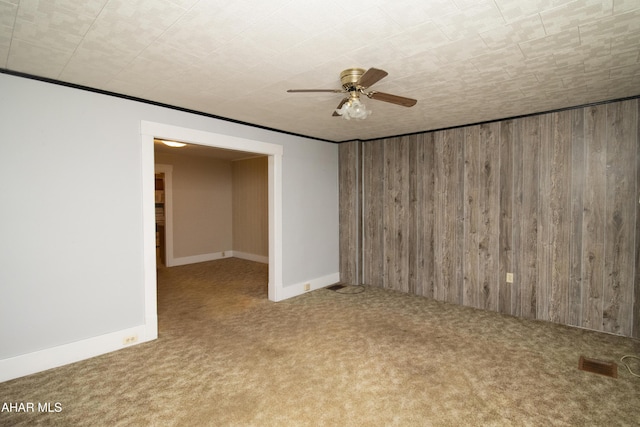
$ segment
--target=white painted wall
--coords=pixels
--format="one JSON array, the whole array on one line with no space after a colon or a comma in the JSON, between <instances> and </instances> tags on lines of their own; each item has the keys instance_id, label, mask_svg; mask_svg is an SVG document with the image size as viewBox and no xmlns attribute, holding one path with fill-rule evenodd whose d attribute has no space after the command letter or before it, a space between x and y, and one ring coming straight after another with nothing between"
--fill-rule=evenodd
<instances>
[{"instance_id":1,"label":"white painted wall","mask_svg":"<svg viewBox=\"0 0 640 427\"><path fill-rule=\"evenodd\" d=\"M282 157L282 280L285 298L301 293L304 282L319 283L338 276L338 150L336 145L94 93L8 75L0 74L0 272L0 381L117 349L125 334L144 333L145 307L143 236L141 121L150 121L281 145L285 151Z\"/></svg>"},{"instance_id":2,"label":"white painted wall","mask_svg":"<svg viewBox=\"0 0 640 427\"><path fill-rule=\"evenodd\" d=\"M232 222L233 186L232 161L181 154L176 150L176 154L156 153L156 163L172 165L173 227L173 257L178 258L229 251L233 248L232 230L229 226Z\"/></svg>"}]
</instances>

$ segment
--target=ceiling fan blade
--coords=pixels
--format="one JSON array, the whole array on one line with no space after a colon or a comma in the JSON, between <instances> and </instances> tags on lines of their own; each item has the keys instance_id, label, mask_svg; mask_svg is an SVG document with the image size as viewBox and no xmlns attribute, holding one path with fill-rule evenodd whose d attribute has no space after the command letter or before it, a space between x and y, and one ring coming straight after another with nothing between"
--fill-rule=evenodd
<instances>
[{"instance_id":1,"label":"ceiling fan blade","mask_svg":"<svg viewBox=\"0 0 640 427\"><path fill-rule=\"evenodd\" d=\"M364 88L369 87L376 83L380 80L388 75L386 71L379 69L373 68L369 68L360 78L356 84Z\"/></svg>"},{"instance_id":2,"label":"ceiling fan blade","mask_svg":"<svg viewBox=\"0 0 640 427\"><path fill-rule=\"evenodd\" d=\"M312 92L321 92L338 93L342 93L345 91L341 89L290 89L286 91L290 93Z\"/></svg>"},{"instance_id":3,"label":"ceiling fan blade","mask_svg":"<svg viewBox=\"0 0 640 427\"><path fill-rule=\"evenodd\" d=\"M349 97L347 97L342 100L334 111L332 115L333 116L341 116L335 111L341 109L344 104L349 100Z\"/></svg>"},{"instance_id":4,"label":"ceiling fan blade","mask_svg":"<svg viewBox=\"0 0 640 427\"><path fill-rule=\"evenodd\" d=\"M414 106L417 102L417 99L408 98L381 92L374 92L376 91L366 94L369 98L408 107Z\"/></svg>"}]
</instances>

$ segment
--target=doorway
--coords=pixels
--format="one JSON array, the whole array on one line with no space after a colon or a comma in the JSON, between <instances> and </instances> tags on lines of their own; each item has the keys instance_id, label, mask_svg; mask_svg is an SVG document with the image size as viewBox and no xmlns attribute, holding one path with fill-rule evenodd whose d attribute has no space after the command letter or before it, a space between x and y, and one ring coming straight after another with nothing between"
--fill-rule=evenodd
<instances>
[{"instance_id":1,"label":"doorway","mask_svg":"<svg viewBox=\"0 0 640 427\"><path fill-rule=\"evenodd\" d=\"M154 153L154 138L171 140L218 148L243 151L268 156L268 174L269 272L268 295L270 301L280 301L284 296L282 277L282 163L283 147L279 145L214 133L153 122L141 121L142 178L144 253L145 320L149 333L149 339L157 336L157 291L155 225L155 176Z\"/></svg>"}]
</instances>

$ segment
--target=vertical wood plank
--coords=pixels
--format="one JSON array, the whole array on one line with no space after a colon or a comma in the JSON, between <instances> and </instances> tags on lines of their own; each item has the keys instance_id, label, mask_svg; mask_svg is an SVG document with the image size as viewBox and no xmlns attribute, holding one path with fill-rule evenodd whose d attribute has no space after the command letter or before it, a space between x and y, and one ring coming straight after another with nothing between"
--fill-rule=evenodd
<instances>
[{"instance_id":1,"label":"vertical wood plank","mask_svg":"<svg viewBox=\"0 0 640 427\"><path fill-rule=\"evenodd\" d=\"M358 280L358 261L359 251L358 238L359 232L358 227L359 219L358 175L358 154L359 142L340 143L339 150L339 225L340 277L342 282L357 284Z\"/></svg>"},{"instance_id":2,"label":"vertical wood plank","mask_svg":"<svg viewBox=\"0 0 640 427\"><path fill-rule=\"evenodd\" d=\"M633 314L632 337L640 339L640 100L636 98L635 114L636 128L637 128L635 144L636 156L636 171L635 194L634 200L636 209L635 216L636 231L635 232L635 272L634 287Z\"/></svg>"},{"instance_id":3,"label":"vertical wood plank","mask_svg":"<svg viewBox=\"0 0 640 427\"><path fill-rule=\"evenodd\" d=\"M454 136L455 168L456 173L455 182L455 212L453 217L455 221L455 240L454 257L455 281L453 290L448 301L457 304L463 304L463 300L464 254L464 201L465 197L464 188L464 161L465 137L463 128L453 129Z\"/></svg>"},{"instance_id":4,"label":"vertical wood plank","mask_svg":"<svg viewBox=\"0 0 640 427\"><path fill-rule=\"evenodd\" d=\"M524 228L523 183L524 174L523 151L523 144L525 131L524 124L524 120L515 120L513 128L512 150L513 168L513 214L514 222L512 232L513 251L514 255L512 259L513 266L512 271L514 274L514 281L511 285L511 315L522 317L522 291L524 280L525 268L524 264L525 236L523 237Z\"/></svg>"},{"instance_id":5,"label":"vertical wood plank","mask_svg":"<svg viewBox=\"0 0 640 427\"><path fill-rule=\"evenodd\" d=\"M435 216L434 208L435 194L435 171L434 173L435 152L434 133L420 134L418 140L418 146L421 152L418 177L420 201L421 223L420 227L421 231L422 239L421 245L422 257L417 275L419 284L421 282L421 295L432 298L434 297L435 275L435 242L434 238Z\"/></svg>"},{"instance_id":6,"label":"vertical wood plank","mask_svg":"<svg viewBox=\"0 0 640 427\"><path fill-rule=\"evenodd\" d=\"M379 141L371 141L363 144L363 165L362 169L363 177L363 186L362 190L363 196L362 204L363 214L363 228L364 232L362 248L363 276L363 283L373 286L384 287L384 249L383 240L384 236L383 227L384 221L383 200L385 189L385 185L382 173L384 166L384 145L382 140Z\"/></svg>"},{"instance_id":7,"label":"vertical wood plank","mask_svg":"<svg viewBox=\"0 0 640 427\"><path fill-rule=\"evenodd\" d=\"M512 314L512 284L506 283L506 274L513 272L512 258L513 220L513 201L514 195L513 180L513 120L508 120L501 123L500 127L499 146L499 163L500 161L499 180L500 210L499 239L499 264L498 281L499 285L498 306L498 311L507 314Z\"/></svg>"},{"instance_id":8,"label":"vertical wood plank","mask_svg":"<svg viewBox=\"0 0 640 427\"><path fill-rule=\"evenodd\" d=\"M385 193L384 212L385 222L384 229L386 287L402 291L408 291L408 282L409 248L408 244L409 194L409 165L408 150L409 146L407 137L384 139L385 146L384 150L385 162L384 174L387 187Z\"/></svg>"},{"instance_id":9,"label":"vertical wood plank","mask_svg":"<svg viewBox=\"0 0 640 427\"><path fill-rule=\"evenodd\" d=\"M464 186L465 197L464 210L464 240L465 244L464 253L463 305L480 308L479 266L479 237L478 233L479 211L479 196L478 185L480 181L479 176L479 152L483 149L480 145L480 126L470 126L465 129L465 140L464 163L465 167Z\"/></svg>"},{"instance_id":10,"label":"vertical wood plank","mask_svg":"<svg viewBox=\"0 0 640 427\"><path fill-rule=\"evenodd\" d=\"M583 257L582 248L583 213L584 205L583 197L584 193L585 171L584 109L574 109L572 113L571 163L571 225L570 256L570 276L569 280L567 324L577 326L581 325L582 285L582 261Z\"/></svg>"},{"instance_id":11,"label":"vertical wood plank","mask_svg":"<svg viewBox=\"0 0 640 427\"><path fill-rule=\"evenodd\" d=\"M631 199L630 194L635 194L635 156L629 155L635 151L635 137L638 129L634 119L634 101L624 101L607 105L607 166L606 183L607 193L605 235L605 285L603 295L603 331L626 335L631 335L632 312L629 302L633 300L634 257L632 255L635 244L635 197Z\"/></svg>"},{"instance_id":12,"label":"vertical wood plank","mask_svg":"<svg viewBox=\"0 0 640 427\"><path fill-rule=\"evenodd\" d=\"M458 293L456 289L456 234L457 168L457 153L455 147L456 130L446 130L437 132L435 137L436 153L435 171L436 195L435 208L436 215L435 228L436 278L434 297L438 300L450 302L455 302Z\"/></svg>"},{"instance_id":13,"label":"vertical wood plank","mask_svg":"<svg viewBox=\"0 0 640 427\"><path fill-rule=\"evenodd\" d=\"M436 274L435 295L436 299L453 303L461 304L462 292L462 271L461 245L458 239L462 237L462 199L463 193L459 193L463 185L462 178L462 152L459 146L464 137L463 131L459 128L441 131L436 133L436 180L437 199L435 204L436 212L436 228L435 235L437 276Z\"/></svg>"},{"instance_id":14,"label":"vertical wood plank","mask_svg":"<svg viewBox=\"0 0 640 427\"><path fill-rule=\"evenodd\" d=\"M538 285L538 213L539 177L540 149L541 142L540 131L540 116L523 117L522 128L522 136L524 141L522 145L523 166L522 183L521 242L520 264L521 270L520 278L521 316L527 318L535 318L537 314L537 297L536 292Z\"/></svg>"},{"instance_id":15,"label":"vertical wood plank","mask_svg":"<svg viewBox=\"0 0 640 427\"><path fill-rule=\"evenodd\" d=\"M424 226L422 212L420 212L420 203L422 195L421 188L418 182L419 176L419 167L424 163L423 154L423 147L419 146L417 135L408 136L409 177L408 186L409 197L408 230L408 291L410 294L421 295L419 280L419 274L422 270L421 265L423 262L422 230Z\"/></svg>"},{"instance_id":16,"label":"vertical wood plank","mask_svg":"<svg viewBox=\"0 0 640 427\"><path fill-rule=\"evenodd\" d=\"M498 298L499 244L499 217L500 209L498 190L499 192L499 124L493 123L480 125L480 154L479 175L480 180L478 193L480 198L479 227L479 262L480 308L496 311Z\"/></svg>"},{"instance_id":17,"label":"vertical wood plank","mask_svg":"<svg viewBox=\"0 0 640 427\"><path fill-rule=\"evenodd\" d=\"M551 211L550 203L551 183L551 166L552 136L553 129L552 122L553 114L545 114L540 116L540 137L538 201L537 253L538 276L536 286L536 318L542 320L549 320L549 293L551 278L551 255L550 251Z\"/></svg>"},{"instance_id":18,"label":"vertical wood plank","mask_svg":"<svg viewBox=\"0 0 640 427\"><path fill-rule=\"evenodd\" d=\"M551 220L550 227L550 277L548 299L548 319L553 322L566 324L568 315L568 304L570 265L570 259L571 203L570 199L571 189L571 165L572 111L563 111L551 115L553 123L550 179L551 186L549 196Z\"/></svg>"},{"instance_id":19,"label":"vertical wood plank","mask_svg":"<svg viewBox=\"0 0 640 427\"><path fill-rule=\"evenodd\" d=\"M606 195L606 153L605 149L606 135L606 105L585 108L585 115L585 175L583 223L582 233L583 243L582 276L583 283L582 290L582 316L581 326L586 328L600 330L602 321L602 301L604 266L604 203Z\"/></svg>"}]
</instances>

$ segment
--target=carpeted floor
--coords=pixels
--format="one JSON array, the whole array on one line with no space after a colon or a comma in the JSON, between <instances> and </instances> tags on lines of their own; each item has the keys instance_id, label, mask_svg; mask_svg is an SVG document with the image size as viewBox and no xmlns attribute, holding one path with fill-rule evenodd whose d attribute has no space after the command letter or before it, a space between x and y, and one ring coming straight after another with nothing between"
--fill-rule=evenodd
<instances>
[{"instance_id":1,"label":"carpeted floor","mask_svg":"<svg viewBox=\"0 0 640 427\"><path fill-rule=\"evenodd\" d=\"M520 319L437 302L424 298L371 287L347 287L335 292L324 288L277 304L267 300L267 265L230 258L223 260L159 270L159 339L95 358L0 384L0 402L60 402L61 413L0 413L0 426L58 425L63 426L504 426L593 426L640 425L640 381L620 365L618 379L578 370L579 355L617 362L623 354L640 354L639 341L551 324Z\"/></svg>"}]
</instances>

